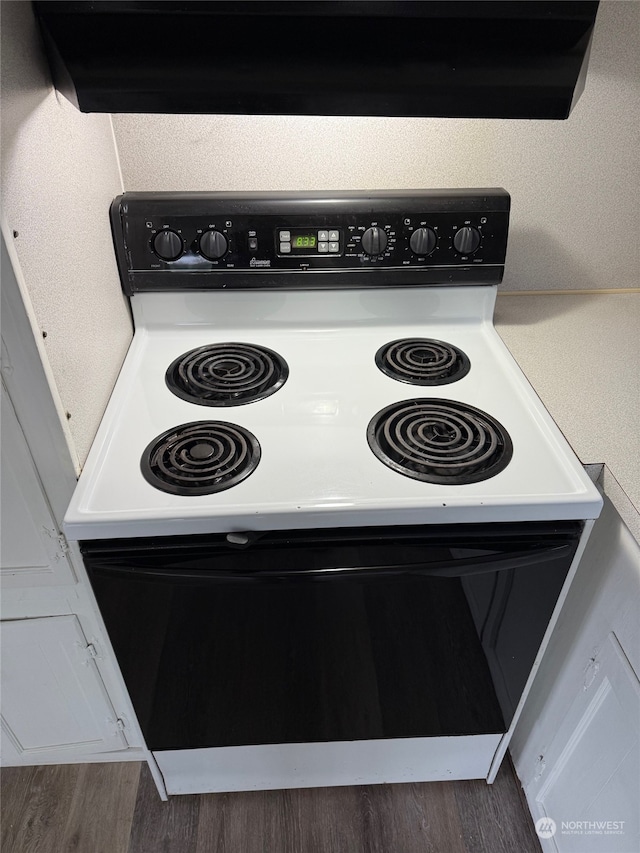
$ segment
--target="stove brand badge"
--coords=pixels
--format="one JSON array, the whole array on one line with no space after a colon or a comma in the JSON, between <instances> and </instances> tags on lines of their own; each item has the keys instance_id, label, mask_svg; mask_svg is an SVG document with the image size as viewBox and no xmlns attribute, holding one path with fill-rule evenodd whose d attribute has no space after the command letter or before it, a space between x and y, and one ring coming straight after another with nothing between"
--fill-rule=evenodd
<instances>
[{"instance_id":1,"label":"stove brand badge","mask_svg":"<svg viewBox=\"0 0 640 853\"><path fill-rule=\"evenodd\" d=\"M252 257L249 262L250 267L270 267L271 263L270 259L257 259Z\"/></svg>"},{"instance_id":2,"label":"stove brand badge","mask_svg":"<svg viewBox=\"0 0 640 853\"><path fill-rule=\"evenodd\" d=\"M540 838L549 839L555 835L557 828L555 821L548 817L542 817L537 820L535 827L536 831Z\"/></svg>"}]
</instances>

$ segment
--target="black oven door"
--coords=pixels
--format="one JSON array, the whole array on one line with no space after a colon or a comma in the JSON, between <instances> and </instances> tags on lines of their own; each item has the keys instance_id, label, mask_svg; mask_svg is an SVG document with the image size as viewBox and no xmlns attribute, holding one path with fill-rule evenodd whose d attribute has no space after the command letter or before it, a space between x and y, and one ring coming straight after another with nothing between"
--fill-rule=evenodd
<instances>
[{"instance_id":1,"label":"black oven door","mask_svg":"<svg viewBox=\"0 0 640 853\"><path fill-rule=\"evenodd\" d=\"M504 733L512 718L577 547L581 526L578 522L542 523L361 528L85 542L81 545L94 592L148 745L153 751L238 745Z\"/></svg>"}]
</instances>

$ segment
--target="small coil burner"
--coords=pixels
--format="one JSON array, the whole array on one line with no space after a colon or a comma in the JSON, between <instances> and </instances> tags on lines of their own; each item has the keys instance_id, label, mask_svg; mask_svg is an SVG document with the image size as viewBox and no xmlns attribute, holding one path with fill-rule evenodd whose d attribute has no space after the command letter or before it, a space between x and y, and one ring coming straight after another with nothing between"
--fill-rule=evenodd
<instances>
[{"instance_id":1,"label":"small coil burner","mask_svg":"<svg viewBox=\"0 0 640 853\"><path fill-rule=\"evenodd\" d=\"M403 338L386 344L377 351L375 358L376 364L381 371L393 379L413 385L429 386L449 384L463 378L470 370L470 361L466 354L452 345L442 341L425 338Z\"/></svg>"},{"instance_id":2,"label":"small coil burner","mask_svg":"<svg viewBox=\"0 0 640 853\"><path fill-rule=\"evenodd\" d=\"M289 371L288 366L281 356L265 347L243 343L230 342L210 345L195 349L183 354L170 365L165 376L167 385L172 392L183 399L200 405L213 406L238 406L258 401L276 392L286 381Z\"/></svg>"},{"instance_id":3,"label":"small coil burner","mask_svg":"<svg viewBox=\"0 0 640 853\"><path fill-rule=\"evenodd\" d=\"M374 454L387 466L406 476L427 482L448 485L460 485L478 482L493 477L505 468L511 459L513 449L510 437L501 424L484 412L466 404L444 399L412 399L390 405L375 415L368 426L367 439Z\"/></svg>"},{"instance_id":4,"label":"small coil burner","mask_svg":"<svg viewBox=\"0 0 640 853\"><path fill-rule=\"evenodd\" d=\"M259 463L261 451L259 443L255 436L246 429L230 423L218 421L204 421L184 424L167 431L152 441L145 450L141 459L141 471L146 480L157 489L173 494L191 496L211 494L228 489L249 476Z\"/></svg>"}]
</instances>

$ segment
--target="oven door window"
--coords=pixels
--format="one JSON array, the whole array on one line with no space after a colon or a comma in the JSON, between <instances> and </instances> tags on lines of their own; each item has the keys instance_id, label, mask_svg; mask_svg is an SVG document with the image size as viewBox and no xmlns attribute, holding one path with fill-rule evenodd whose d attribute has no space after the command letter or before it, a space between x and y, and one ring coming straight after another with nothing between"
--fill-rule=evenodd
<instances>
[{"instance_id":1,"label":"oven door window","mask_svg":"<svg viewBox=\"0 0 640 853\"><path fill-rule=\"evenodd\" d=\"M110 558L85 556L92 583L120 665L149 747L154 750L261 744L498 733L506 731L566 574L575 545L543 549L539 543L451 547L399 539L381 542L257 543L239 552L215 544L188 552L152 550ZM525 617L537 589L537 600L529 632Z\"/></svg>"}]
</instances>

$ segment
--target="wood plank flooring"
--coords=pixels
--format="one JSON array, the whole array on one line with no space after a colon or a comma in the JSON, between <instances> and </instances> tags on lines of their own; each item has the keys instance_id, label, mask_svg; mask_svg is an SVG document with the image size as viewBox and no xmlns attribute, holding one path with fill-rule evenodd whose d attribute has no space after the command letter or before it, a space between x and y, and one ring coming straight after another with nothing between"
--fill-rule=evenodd
<instances>
[{"instance_id":1,"label":"wood plank flooring","mask_svg":"<svg viewBox=\"0 0 640 853\"><path fill-rule=\"evenodd\" d=\"M493 787L481 781L388 785L171 797L168 803L161 802L146 765L131 763L10 768L1 770L1 853L540 853L540 847L511 766L506 760Z\"/></svg>"}]
</instances>

